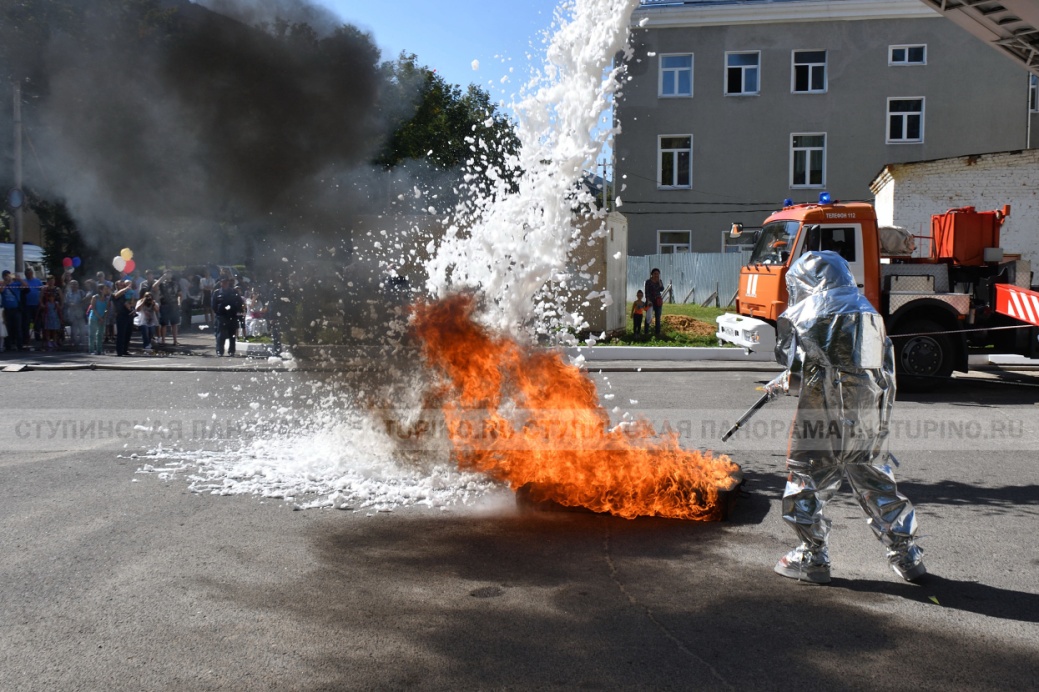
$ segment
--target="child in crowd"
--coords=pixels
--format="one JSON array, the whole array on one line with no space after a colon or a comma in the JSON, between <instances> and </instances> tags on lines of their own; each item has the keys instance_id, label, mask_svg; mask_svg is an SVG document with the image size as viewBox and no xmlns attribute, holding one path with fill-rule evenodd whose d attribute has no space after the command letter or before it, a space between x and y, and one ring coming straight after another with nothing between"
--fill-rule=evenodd
<instances>
[{"instance_id":1,"label":"child in crowd","mask_svg":"<svg viewBox=\"0 0 1039 692\"><path fill-rule=\"evenodd\" d=\"M646 311L646 304L644 300L644 294L642 290L638 290L636 295L636 299L633 303L631 312L631 316L633 321L633 331L636 336L640 335L642 326L643 318Z\"/></svg>"},{"instance_id":2,"label":"child in crowd","mask_svg":"<svg viewBox=\"0 0 1039 692\"><path fill-rule=\"evenodd\" d=\"M63 307L65 315L65 322L71 327L71 335L74 346L78 349L85 345L87 340L86 306L89 300L87 293L80 289L79 282L73 279L69 281L63 302Z\"/></svg>"},{"instance_id":3,"label":"child in crowd","mask_svg":"<svg viewBox=\"0 0 1039 692\"><path fill-rule=\"evenodd\" d=\"M246 333L247 337L265 336L267 333L267 310L258 291L254 289L250 292L246 301Z\"/></svg>"},{"instance_id":4,"label":"child in crowd","mask_svg":"<svg viewBox=\"0 0 1039 692\"><path fill-rule=\"evenodd\" d=\"M56 290L44 290L43 299L37 318L43 324L43 338L45 350L50 351L55 350L58 346L60 333L63 329L60 307ZM48 286L53 288L52 282L49 280Z\"/></svg>"},{"instance_id":5,"label":"child in crowd","mask_svg":"<svg viewBox=\"0 0 1039 692\"><path fill-rule=\"evenodd\" d=\"M100 283L98 289L98 293L91 298L87 316L88 322L88 351L95 355L102 355L105 331L109 310L111 289L106 283Z\"/></svg>"}]
</instances>

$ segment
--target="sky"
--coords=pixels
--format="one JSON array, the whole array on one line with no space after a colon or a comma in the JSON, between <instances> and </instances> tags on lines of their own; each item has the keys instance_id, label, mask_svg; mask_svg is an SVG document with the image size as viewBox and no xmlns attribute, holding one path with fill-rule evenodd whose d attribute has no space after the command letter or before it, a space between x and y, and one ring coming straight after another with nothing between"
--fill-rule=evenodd
<instances>
[{"instance_id":1,"label":"sky","mask_svg":"<svg viewBox=\"0 0 1039 692\"><path fill-rule=\"evenodd\" d=\"M370 32L383 53L383 60L395 59L401 51L417 54L419 63L434 69L450 83L464 87L473 82L484 88L495 101L510 102L530 74L530 55L542 53L541 34L552 27L554 10L563 0L449 0L441 2L425 0L314 0L330 9L344 21ZM474 59L479 69L473 70Z\"/></svg>"}]
</instances>

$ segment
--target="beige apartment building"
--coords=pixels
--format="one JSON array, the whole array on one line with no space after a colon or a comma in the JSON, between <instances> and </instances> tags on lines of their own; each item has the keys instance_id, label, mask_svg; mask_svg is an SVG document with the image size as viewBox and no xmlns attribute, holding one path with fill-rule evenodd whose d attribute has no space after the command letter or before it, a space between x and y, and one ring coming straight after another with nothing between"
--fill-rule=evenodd
<instances>
[{"instance_id":1,"label":"beige apartment building","mask_svg":"<svg viewBox=\"0 0 1039 692\"><path fill-rule=\"evenodd\" d=\"M1009 59L919 0L715 0L680 2L644 2L633 16L633 52L627 82L615 112L622 129L614 146L616 191L629 224L629 254L724 251L726 232L734 221L752 229L787 199L797 202L815 201L824 190L835 200L872 200L870 181L888 164L1039 147L1036 80L1021 63Z\"/></svg>"}]
</instances>

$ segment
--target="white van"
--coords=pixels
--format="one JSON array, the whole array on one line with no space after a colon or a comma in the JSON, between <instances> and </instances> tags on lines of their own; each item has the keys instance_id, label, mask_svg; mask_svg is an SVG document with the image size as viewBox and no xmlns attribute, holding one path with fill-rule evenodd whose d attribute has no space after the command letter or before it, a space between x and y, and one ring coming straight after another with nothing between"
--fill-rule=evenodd
<instances>
[{"instance_id":1,"label":"white van","mask_svg":"<svg viewBox=\"0 0 1039 692\"><path fill-rule=\"evenodd\" d=\"M24 276L24 267L32 268L37 278L44 278L47 273L44 263L44 250L40 246L28 243L23 243L23 259L25 266L16 272L14 264L15 248L14 243L0 243L0 271L8 270Z\"/></svg>"}]
</instances>

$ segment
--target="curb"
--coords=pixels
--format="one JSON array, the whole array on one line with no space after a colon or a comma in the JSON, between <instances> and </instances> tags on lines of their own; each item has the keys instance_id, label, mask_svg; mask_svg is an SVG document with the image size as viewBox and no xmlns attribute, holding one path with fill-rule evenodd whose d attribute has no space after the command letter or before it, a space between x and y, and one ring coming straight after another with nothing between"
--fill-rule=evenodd
<instances>
[{"instance_id":1,"label":"curb","mask_svg":"<svg viewBox=\"0 0 1039 692\"><path fill-rule=\"evenodd\" d=\"M749 352L739 348L686 347L594 346L592 347L575 347L564 349L565 354L572 358L582 358L586 361L608 360L613 361L623 360L642 361L696 361L705 360L709 361L754 363L775 362L775 356L770 352Z\"/></svg>"},{"instance_id":2,"label":"curb","mask_svg":"<svg viewBox=\"0 0 1039 692\"><path fill-rule=\"evenodd\" d=\"M1030 367L1039 367L1039 359L1031 359L1023 356L1012 354L995 354L991 355L981 355L969 356L968 361L969 365L1021 366Z\"/></svg>"}]
</instances>

